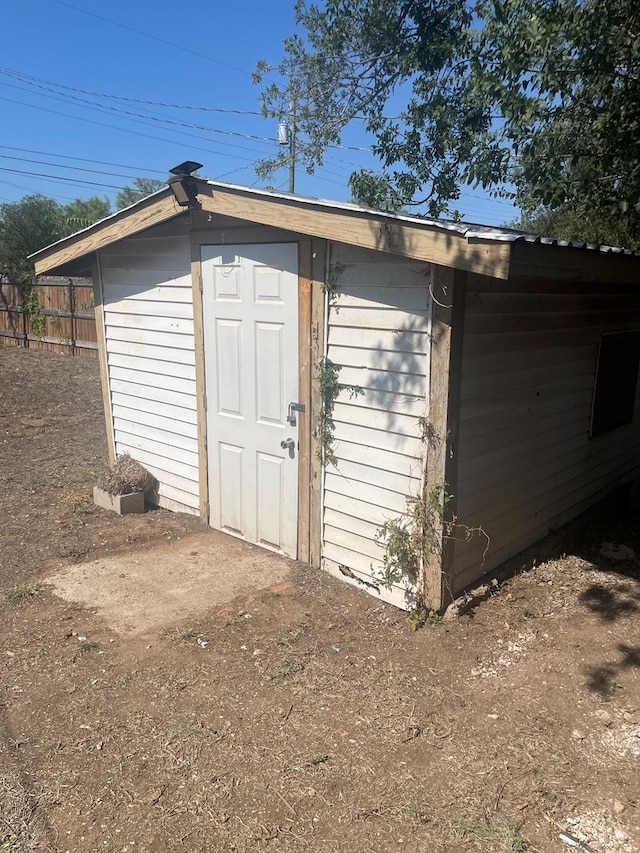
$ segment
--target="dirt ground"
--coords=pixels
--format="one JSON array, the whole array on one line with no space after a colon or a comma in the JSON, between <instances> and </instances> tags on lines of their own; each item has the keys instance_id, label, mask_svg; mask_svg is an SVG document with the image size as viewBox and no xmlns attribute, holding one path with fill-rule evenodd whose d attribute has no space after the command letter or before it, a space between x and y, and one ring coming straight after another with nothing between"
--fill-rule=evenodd
<instances>
[{"instance_id":1,"label":"dirt ground","mask_svg":"<svg viewBox=\"0 0 640 853\"><path fill-rule=\"evenodd\" d=\"M151 548L162 554L208 536L196 519L160 511L122 518L92 507L91 488L106 455L97 363L90 360L0 347L0 850L83 853L98 851L341 851L345 853L471 851L502 853L577 851L628 853L640 850L640 562L640 518L613 500L548 542L536 565L503 582L498 593L456 623L433 622L415 633L405 615L319 571L293 563L283 582L244 591L229 604L212 606L144 631L116 630L97 607L63 600L44 579L117 553L125 574ZM636 553L603 549L604 541L629 547Z\"/></svg>"}]
</instances>

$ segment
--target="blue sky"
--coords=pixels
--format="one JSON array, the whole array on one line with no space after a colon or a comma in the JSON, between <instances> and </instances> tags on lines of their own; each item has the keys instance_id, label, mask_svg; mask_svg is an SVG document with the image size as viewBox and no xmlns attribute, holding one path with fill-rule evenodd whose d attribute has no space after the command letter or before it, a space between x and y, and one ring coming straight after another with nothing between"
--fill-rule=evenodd
<instances>
[{"instance_id":1,"label":"blue sky","mask_svg":"<svg viewBox=\"0 0 640 853\"><path fill-rule=\"evenodd\" d=\"M5 0L2 17L3 47L0 65L0 202L17 200L27 193L41 192L62 202L96 194L113 200L117 190L139 176L165 179L169 168L188 158L204 163L203 176L239 184L261 186L253 168L256 161L276 152L277 123L259 115L258 88L251 83L251 74L261 57L276 65L281 56L283 39L294 31L293 0L237 0L233 2L193 0L183 5L162 0L113 0L108 4L94 0ZM370 142L359 128L351 128L344 138L344 147L329 151L324 164L309 176L300 168L296 175L296 192L341 201L349 200L348 175L357 167L375 168L375 161L367 150ZM457 206L467 220L496 226L514 217L514 210L506 201L491 199L480 190L469 190ZM284 170L272 183L283 190L288 186Z\"/></svg>"}]
</instances>

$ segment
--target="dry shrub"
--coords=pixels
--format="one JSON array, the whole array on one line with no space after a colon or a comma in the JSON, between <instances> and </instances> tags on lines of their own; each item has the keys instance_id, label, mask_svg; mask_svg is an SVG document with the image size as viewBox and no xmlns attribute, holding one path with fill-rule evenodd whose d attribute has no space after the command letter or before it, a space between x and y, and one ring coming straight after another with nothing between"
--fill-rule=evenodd
<instances>
[{"instance_id":1,"label":"dry shrub","mask_svg":"<svg viewBox=\"0 0 640 853\"><path fill-rule=\"evenodd\" d=\"M117 458L114 465L100 473L97 479L97 486L113 496L139 492L146 492L153 489L155 485L155 479L152 474L128 454L123 454Z\"/></svg>"}]
</instances>

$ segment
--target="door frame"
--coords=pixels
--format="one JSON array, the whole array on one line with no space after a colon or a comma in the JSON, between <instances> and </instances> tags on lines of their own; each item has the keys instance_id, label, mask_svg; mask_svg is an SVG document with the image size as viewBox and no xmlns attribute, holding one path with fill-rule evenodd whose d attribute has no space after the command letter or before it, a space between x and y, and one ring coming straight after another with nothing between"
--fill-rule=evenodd
<instances>
[{"instance_id":1,"label":"door frame","mask_svg":"<svg viewBox=\"0 0 640 853\"><path fill-rule=\"evenodd\" d=\"M298 401L305 406L304 412L299 412L298 440L299 444L298 463L297 560L309 563L311 554L310 532L312 527L311 510L312 425L311 396L312 377L311 360L311 322L313 279L311 239L294 234L286 236L281 232L266 240L263 229L241 228L242 233L232 234L228 228L222 233L216 229L191 233L191 267L194 327L199 469L199 499L200 517L204 524L209 525L210 511L208 478L206 384L204 349L203 282L201 259L201 246L225 243L237 245L245 244L297 242L298 249ZM262 232L259 240L255 232Z\"/></svg>"}]
</instances>

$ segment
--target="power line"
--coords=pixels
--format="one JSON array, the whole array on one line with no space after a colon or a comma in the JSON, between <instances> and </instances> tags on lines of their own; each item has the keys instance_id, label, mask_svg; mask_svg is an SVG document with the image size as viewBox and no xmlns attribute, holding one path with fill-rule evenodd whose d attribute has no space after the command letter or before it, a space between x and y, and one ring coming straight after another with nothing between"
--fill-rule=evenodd
<instances>
[{"instance_id":1,"label":"power line","mask_svg":"<svg viewBox=\"0 0 640 853\"><path fill-rule=\"evenodd\" d=\"M121 186L89 181L80 181L69 178L42 173L0 167L0 172L22 175L26 177L35 177L83 186L91 186L119 190L124 188Z\"/></svg>"},{"instance_id":2,"label":"power line","mask_svg":"<svg viewBox=\"0 0 640 853\"><path fill-rule=\"evenodd\" d=\"M242 110L193 105L180 104L142 99L78 88L51 81L11 69L0 67L0 73L25 81L36 81L41 84L53 85L61 89L86 95L137 104L175 109L235 115L242 115L260 117L264 118L263 112L258 111Z\"/></svg>"},{"instance_id":3,"label":"power line","mask_svg":"<svg viewBox=\"0 0 640 853\"><path fill-rule=\"evenodd\" d=\"M123 164L78 157L56 153L49 152L45 152L37 150L19 148L10 146L0 145L0 149L40 155L57 157L61 159L68 159L83 162L91 163L95 165L104 165L136 171L138 174L142 171L153 172L164 175L166 170L151 169L147 167L136 167Z\"/></svg>"},{"instance_id":4,"label":"power line","mask_svg":"<svg viewBox=\"0 0 640 853\"><path fill-rule=\"evenodd\" d=\"M56 96L66 97L96 107L100 109L142 118L148 118L140 114L87 100L73 95L65 95L57 90L62 89L66 91L101 98L136 103L143 105L161 106L167 108L263 117L261 112L242 110L229 110L218 108L164 103L131 98L88 90L79 89L14 70L0 67L0 74L16 79L35 87L42 88ZM254 135L193 124L169 119L147 111L148 117L155 121L161 121L168 124L174 124L185 127L272 143L276 142L274 138ZM352 146L337 144L326 146L333 150L344 150L367 153L371 151L370 147ZM27 91L17 87L21 91Z\"/></svg>"},{"instance_id":5,"label":"power line","mask_svg":"<svg viewBox=\"0 0 640 853\"><path fill-rule=\"evenodd\" d=\"M159 124L237 137L245 139L267 143L274 142L270 138L233 131L224 130L158 116L154 116L151 112L147 115L117 108L107 105L103 105L97 102L91 102L53 91L49 89L50 95L39 92L34 93L38 96L64 102L68 99L82 102L82 108L109 114L113 113L128 120L152 126ZM20 91L29 92L29 90L13 84L0 82L0 85ZM217 144L247 150L256 150L234 144L217 141Z\"/></svg>"},{"instance_id":6,"label":"power line","mask_svg":"<svg viewBox=\"0 0 640 853\"><path fill-rule=\"evenodd\" d=\"M233 65L223 62L212 57L178 44L159 37L138 29L74 5L63 0L52 0L57 4L74 10L110 24L179 50L213 63L239 72L246 75L251 76L251 72Z\"/></svg>"}]
</instances>

